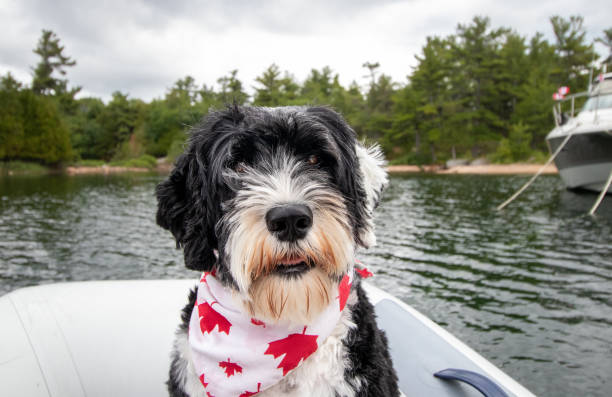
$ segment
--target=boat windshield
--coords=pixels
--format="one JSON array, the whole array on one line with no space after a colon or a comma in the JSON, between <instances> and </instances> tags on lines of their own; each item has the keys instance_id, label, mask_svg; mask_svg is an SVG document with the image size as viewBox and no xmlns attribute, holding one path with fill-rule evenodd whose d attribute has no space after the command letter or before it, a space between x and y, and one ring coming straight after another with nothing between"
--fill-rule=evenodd
<instances>
[{"instance_id":1,"label":"boat windshield","mask_svg":"<svg viewBox=\"0 0 612 397\"><path fill-rule=\"evenodd\" d=\"M612 94L606 94L604 95L594 96L589 98L582 108L582 111L591 111L596 109L612 108Z\"/></svg>"}]
</instances>

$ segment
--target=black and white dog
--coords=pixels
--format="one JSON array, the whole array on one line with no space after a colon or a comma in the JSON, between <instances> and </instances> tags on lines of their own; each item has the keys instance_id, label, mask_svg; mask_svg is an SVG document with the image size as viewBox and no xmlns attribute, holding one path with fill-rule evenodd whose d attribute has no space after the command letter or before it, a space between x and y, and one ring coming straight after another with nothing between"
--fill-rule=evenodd
<instances>
[{"instance_id":1,"label":"black and white dog","mask_svg":"<svg viewBox=\"0 0 612 397\"><path fill-rule=\"evenodd\" d=\"M183 251L187 268L205 272L202 281L210 273L231 295L237 308L256 325L290 326L294 324L310 324L338 300L344 277L352 272L357 248L374 245L372 213L387 182L383 159L377 147L367 149L356 141L356 135L339 114L327 107L292 107L270 108L231 106L224 110L211 113L193 129L185 151L178 159L170 176L157 187L157 224L171 231ZM396 376L389 354L385 335L376 325L374 312L360 284L360 277L355 275L340 306L338 321L332 324L328 336L291 367L284 360L276 368L291 368L279 381L264 388L257 384L241 395L284 396L399 396ZM215 394L206 388L209 377L196 367L191 337L198 309L197 291L192 291L176 336L168 385L171 396L204 396ZM203 328L204 336L225 337L232 325L228 321L225 328ZM244 375L246 370L228 359L225 368L227 377ZM267 355L276 365L281 357ZM200 311L200 322L207 313Z\"/></svg>"}]
</instances>

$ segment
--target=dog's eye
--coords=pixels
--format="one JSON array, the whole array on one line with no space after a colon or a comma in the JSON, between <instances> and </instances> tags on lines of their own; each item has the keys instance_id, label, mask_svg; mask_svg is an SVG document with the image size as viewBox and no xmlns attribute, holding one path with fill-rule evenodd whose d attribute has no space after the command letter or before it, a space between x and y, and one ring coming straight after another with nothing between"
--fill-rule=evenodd
<instances>
[{"instance_id":1,"label":"dog's eye","mask_svg":"<svg viewBox=\"0 0 612 397\"><path fill-rule=\"evenodd\" d=\"M312 165L315 165L319 163L319 159L318 156L314 155L310 155L307 160L308 163Z\"/></svg>"},{"instance_id":2,"label":"dog's eye","mask_svg":"<svg viewBox=\"0 0 612 397\"><path fill-rule=\"evenodd\" d=\"M242 162L240 162L233 166L234 171L238 173L243 173L246 171L246 167L244 163Z\"/></svg>"}]
</instances>

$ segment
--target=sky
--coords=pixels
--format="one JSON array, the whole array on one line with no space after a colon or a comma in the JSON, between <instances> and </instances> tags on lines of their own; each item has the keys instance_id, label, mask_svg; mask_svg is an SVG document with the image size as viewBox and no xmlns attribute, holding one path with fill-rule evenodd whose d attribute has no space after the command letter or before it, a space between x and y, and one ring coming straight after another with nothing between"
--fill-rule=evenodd
<instances>
[{"instance_id":1,"label":"sky","mask_svg":"<svg viewBox=\"0 0 612 397\"><path fill-rule=\"evenodd\" d=\"M381 72L391 76L395 82L405 83L427 36L444 36L454 33L458 24L468 24L475 15L490 16L492 27L509 27L527 38L540 31L552 42L553 38L549 16L583 15L589 40L602 35L603 30L611 27L612 3L608 0L571 1L565 0L548 1L418 0L401 1L331 0L274 1L224 0L196 1L90 0L0 0L0 75L10 72L19 80L27 84L31 82L32 69L40 59L33 52L43 28L56 32L65 48L64 53L77 61L76 66L67 69L69 84L83 87L79 97L93 96L108 100L113 92L119 90L133 98L148 100L162 97L174 81L187 75L193 76L198 84L217 85L217 79L235 68L248 93L254 93L255 78L273 63L288 71L299 81L304 81L312 68L331 67L346 87L354 80L363 87L367 84L365 62L379 62ZM595 45L599 54L605 52L601 45Z\"/></svg>"}]
</instances>

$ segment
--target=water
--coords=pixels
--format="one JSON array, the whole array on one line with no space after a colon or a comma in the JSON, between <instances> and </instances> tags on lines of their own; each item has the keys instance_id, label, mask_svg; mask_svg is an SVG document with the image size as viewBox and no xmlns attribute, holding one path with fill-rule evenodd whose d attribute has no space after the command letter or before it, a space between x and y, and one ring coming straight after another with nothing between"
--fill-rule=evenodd
<instances>
[{"instance_id":1,"label":"water","mask_svg":"<svg viewBox=\"0 0 612 397\"><path fill-rule=\"evenodd\" d=\"M393 176L376 218L378 246L359 256L375 273L372 283L389 291L442 325L537 394L542 396L579 395L607 396L612 393L612 198L606 197L595 218L585 215L597 196L566 191L556 176L543 176L503 213L493 210L527 179L520 176ZM68 280L167 278L197 277L196 273L183 268L182 258L169 233L154 225L155 202L153 191L162 176L142 175L20 177L0 178L0 294L25 286Z\"/></svg>"}]
</instances>

